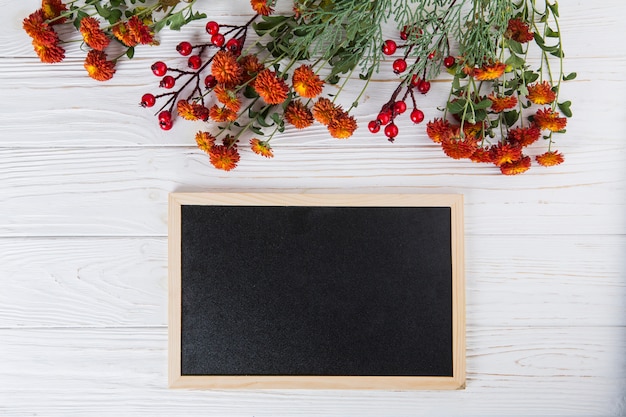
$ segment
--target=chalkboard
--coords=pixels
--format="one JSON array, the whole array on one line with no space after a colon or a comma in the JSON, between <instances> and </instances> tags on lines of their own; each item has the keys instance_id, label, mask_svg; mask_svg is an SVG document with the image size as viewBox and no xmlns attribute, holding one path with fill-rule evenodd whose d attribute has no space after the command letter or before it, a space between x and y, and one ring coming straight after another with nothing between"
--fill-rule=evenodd
<instances>
[{"instance_id":1,"label":"chalkboard","mask_svg":"<svg viewBox=\"0 0 626 417\"><path fill-rule=\"evenodd\" d=\"M170 195L169 232L170 291L169 332L169 375L171 387L209 388L455 389L464 387L465 370L462 195L354 195L174 193Z\"/></svg>"}]
</instances>

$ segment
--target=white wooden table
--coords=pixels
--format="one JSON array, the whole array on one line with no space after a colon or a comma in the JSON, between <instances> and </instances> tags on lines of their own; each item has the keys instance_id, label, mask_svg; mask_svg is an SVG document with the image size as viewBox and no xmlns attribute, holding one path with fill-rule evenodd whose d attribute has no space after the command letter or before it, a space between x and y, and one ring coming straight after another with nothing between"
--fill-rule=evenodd
<instances>
[{"instance_id":1,"label":"white wooden table","mask_svg":"<svg viewBox=\"0 0 626 417\"><path fill-rule=\"evenodd\" d=\"M596 2L565 0L560 1L567 71L578 71L578 79L563 86L563 94L573 100L574 117L557 143L567 162L551 169L536 166L524 175L506 178L490 167L450 160L407 118L398 124L402 133L393 145L365 128L395 83L381 74L358 109L360 128L353 138L342 142L328 137L323 126L300 132L290 129L272 142L277 156L269 161L244 150L239 168L229 173L215 170L192 140L198 125L178 122L170 133L161 131L151 113L137 105L142 93L157 90L149 65L158 59L179 63L174 47L180 40L202 35L203 23L193 24L180 33L164 32L160 48L138 48L135 60L121 62L112 81L102 84L85 77L82 52L71 48L65 61L54 66L38 63L20 21L39 6L38 0L0 0L0 311L0 416L245 416L626 415L626 119L624 115L626 56L624 51L626 4L620 0ZM466 199L467 389L450 392L266 391L183 391L167 389L167 195L173 191L227 191L290 192L463 193ZM219 0L200 7L221 21L243 21L249 14L246 0ZM448 92L446 83L435 83L423 106L427 119L435 117Z\"/></svg>"}]
</instances>

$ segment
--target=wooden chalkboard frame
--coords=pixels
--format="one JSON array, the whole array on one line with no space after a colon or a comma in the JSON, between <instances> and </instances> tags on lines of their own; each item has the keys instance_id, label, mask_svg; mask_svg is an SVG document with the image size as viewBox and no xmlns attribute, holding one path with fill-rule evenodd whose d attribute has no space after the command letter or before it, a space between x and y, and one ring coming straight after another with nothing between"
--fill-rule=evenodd
<instances>
[{"instance_id":1,"label":"wooden chalkboard frame","mask_svg":"<svg viewBox=\"0 0 626 417\"><path fill-rule=\"evenodd\" d=\"M408 390L429 389L440 390L461 389L465 387L465 313L463 196L454 194L441 195L407 194L287 194L265 193L170 193L169 198L169 322L168 371L170 388L214 389L355 389ZM451 207L452 299L452 342L453 376L448 376L270 376L222 375L181 375L181 327L182 309L181 242L181 209L185 205L282 206L373 207Z\"/></svg>"}]
</instances>

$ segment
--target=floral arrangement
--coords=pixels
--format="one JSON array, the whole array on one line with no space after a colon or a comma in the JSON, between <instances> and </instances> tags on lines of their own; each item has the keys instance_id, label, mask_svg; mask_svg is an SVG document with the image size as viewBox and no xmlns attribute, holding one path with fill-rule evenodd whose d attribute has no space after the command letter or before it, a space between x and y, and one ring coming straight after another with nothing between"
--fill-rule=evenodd
<instances>
[{"instance_id":1,"label":"floral arrangement","mask_svg":"<svg viewBox=\"0 0 626 417\"><path fill-rule=\"evenodd\" d=\"M237 26L210 20L205 25L206 41L195 44L183 41L175 48L184 59L178 69L159 61L151 64L161 92L144 94L140 104L155 111L160 128L170 130L176 118L207 122L207 128L196 133L195 141L216 168L229 171L240 163L242 140L256 154L269 158L273 157L272 138L290 126L303 130L316 122L325 125L332 138L349 139L357 128L356 109L374 74L389 69L398 77L397 86L381 106L377 117L366 125L372 134L382 134L392 143L400 133L396 120L406 114L415 125L423 123L425 116L418 103L431 89L430 82L444 72L451 78L448 101L440 107L441 115L425 123L426 134L448 157L495 165L506 176L526 172L532 166L531 151L537 164L550 167L564 162L563 154L555 149L555 136L565 132L568 117L572 117L571 102L559 99L561 83L576 78L576 73L565 73L557 2L548 0L294 0L291 14L274 14L277 0L250 0L255 16ZM24 19L24 29L33 39L34 49L43 62L59 62L64 54L54 26L70 21L78 30L88 50L85 67L90 76L101 81L112 78L116 60L124 56L131 58L137 44L158 45L154 35L166 26L176 30L193 20L206 18L190 9L195 1L163 0L135 7L140 0L102 2L95 0L63 2L59 0L42 0L42 8ZM347 110L337 102L347 82L355 80L357 73L364 86ZM109 60L104 51L113 40L123 46L123 54ZM392 20L397 23L397 39L384 39L382 28ZM324 92L325 86L333 84L333 93ZM537 142L545 144L537 153Z\"/></svg>"}]
</instances>

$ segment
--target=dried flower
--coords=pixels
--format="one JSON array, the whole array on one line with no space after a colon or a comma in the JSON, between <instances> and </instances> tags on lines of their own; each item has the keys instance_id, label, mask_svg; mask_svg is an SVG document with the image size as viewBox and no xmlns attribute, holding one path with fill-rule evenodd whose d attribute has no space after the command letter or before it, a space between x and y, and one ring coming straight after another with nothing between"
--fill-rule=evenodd
<instances>
[{"instance_id":1,"label":"dried flower","mask_svg":"<svg viewBox=\"0 0 626 417\"><path fill-rule=\"evenodd\" d=\"M235 168L240 159L240 156L236 147L231 147L223 145L214 145L209 151L210 162L215 168L224 170L225 171L229 171Z\"/></svg>"},{"instance_id":2,"label":"dried flower","mask_svg":"<svg viewBox=\"0 0 626 417\"><path fill-rule=\"evenodd\" d=\"M566 126L567 122L566 118L558 117L560 116L558 112L554 112L551 108L545 108L543 109L539 109L534 116L533 120L540 130L548 130L554 132L558 132L563 130Z\"/></svg>"},{"instance_id":3,"label":"dried flower","mask_svg":"<svg viewBox=\"0 0 626 417\"><path fill-rule=\"evenodd\" d=\"M263 156L267 158L271 158L274 156L272 149L267 141L262 141L256 138L250 140L250 145L253 152L259 155Z\"/></svg>"},{"instance_id":4,"label":"dried flower","mask_svg":"<svg viewBox=\"0 0 626 417\"><path fill-rule=\"evenodd\" d=\"M90 50L87 55L84 66L91 78L100 81L105 81L111 79L115 72L115 62L107 60L107 56L104 52L95 50Z\"/></svg>"},{"instance_id":5,"label":"dried flower","mask_svg":"<svg viewBox=\"0 0 626 417\"><path fill-rule=\"evenodd\" d=\"M324 83L313 71L309 65L302 65L295 70L292 77L294 91L304 98L314 98L321 94Z\"/></svg>"},{"instance_id":6,"label":"dried flower","mask_svg":"<svg viewBox=\"0 0 626 417\"><path fill-rule=\"evenodd\" d=\"M536 161L541 165L546 167L558 165L564 162L564 158L562 154L557 151L549 151L537 156L536 157Z\"/></svg>"},{"instance_id":7,"label":"dried flower","mask_svg":"<svg viewBox=\"0 0 626 417\"><path fill-rule=\"evenodd\" d=\"M541 83L536 83L528 86L528 93L526 97L535 104L549 104L553 102L556 97L556 93L552 89L550 85L546 80Z\"/></svg>"},{"instance_id":8,"label":"dried flower","mask_svg":"<svg viewBox=\"0 0 626 417\"><path fill-rule=\"evenodd\" d=\"M283 79L279 78L274 71L265 68L263 71L259 72L254 82L254 88L256 91L267 104L282 104L286 99L289 88Z\"/></svg>"},{"instance_id":9,"label":"dried flower","mask_svg":"<svg viewBox=\"0 0 626 417\"><path fill-rule=\"evenodd\" d=\"M304 105L300 100L295 100L290 102L285 110L284 115L286 121L294 126L299 129L302 129L310 126L313 122L313 116L309 108Z\"/></svg>"}]
</instances>

